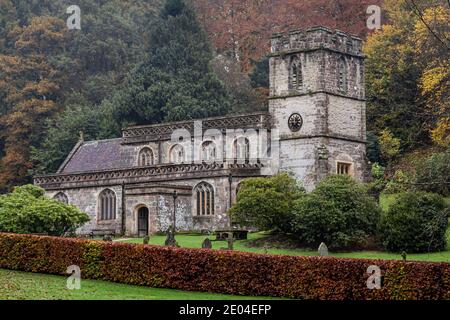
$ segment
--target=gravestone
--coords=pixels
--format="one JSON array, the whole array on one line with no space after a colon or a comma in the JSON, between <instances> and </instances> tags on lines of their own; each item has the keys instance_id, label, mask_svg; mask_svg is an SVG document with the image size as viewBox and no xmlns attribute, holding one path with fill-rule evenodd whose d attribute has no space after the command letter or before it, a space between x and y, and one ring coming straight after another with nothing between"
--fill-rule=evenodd
<instances>
[{"instance_id":1,"label":"gravestone","mask_svg":"<svg viewBox=\"0 0 450 320\"><path fill-rule=\"evenodd\" d=\"M144 237L143 242L144 245L148 245L150 240L150 238L148 235Z\"/></svg>"},{"instance_id":2,"label":"gravestone","mask_svg":"<svg viewBox=\"0 0 450 320\"><path fill-rule=\"evenodd\" d=\"M212 249L212 243L210 239L208 238L207 238L203 241L202 246L202 248L205 249Z\"/></svg>"},{"instance_id":3,"label":"gravestone","mask_svg":"<svg viewBox=\"0 0 450 320\"><path fill-rule=\"evenodd\" d=\"M228 245L227 248L221 248L221 250L231 250L235 249L233 247L234 240L232 234L233 233L229 233L227 238L226 239Z\"/></svg>"},{"instance_id":4,"label":"gravestone","mask_svg":"<svg viewBox=\"0 0 450 320\"><path fill-rule=\"evenodd\" d=\"M234 234L230 233L227 239L228 246L228 250L232 250L234 249L233 246L234 240L233 235Z\"/></svg>"},{"instance_id":5,"label":"gravestone","mask_svg":"<svg viewBox=\"0 0 450 320\"><path fill-rule=\"evenodd\" d=\"M404 262L405 261L407 260L407 254L404 250L401 255Z\"/></svg>"},{"instance_id":6,"label":"gravestone","mask_svg":"<svg viewBox=\"0 0 450 320\"><path fill-rule=\"evenodd\" d=\"M170 227L167 231L167 237L165 243L166 246L177 246L177 242L176 242L174 233L173 233L171 228Z\"/></svg>"},{"instance_id":7,"label":"gravestone","mask_svg":"<svg viewBox=\"0 0 450 320\"><path fill-rule=\"evenodd\" d=\"M328 256L329 254L328 249L325 243L322 242L319 247L318 250L319 256Z\"/></svg>"}]
</instances>

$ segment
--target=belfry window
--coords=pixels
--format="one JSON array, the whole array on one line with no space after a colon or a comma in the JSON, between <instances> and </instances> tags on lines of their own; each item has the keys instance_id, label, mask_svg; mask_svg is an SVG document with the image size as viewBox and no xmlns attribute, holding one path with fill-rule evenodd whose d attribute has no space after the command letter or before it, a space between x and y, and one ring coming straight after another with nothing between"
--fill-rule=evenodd
<instances>
[{"instance_id":1,"label":"belfry window","mask_svg":"<svg viewBox=\"0 0 450 320\"><path fill-rule=\"evenodd\" d=\"M338 162L337 165L337 174L342 175L350 175L351 165L350 163L346 163Z\"/></svg>"},{"instance_id":2,"label":"belfry window","mask_svg":"<svg viewBox=\"0 0 450 320\"><path fill-rule=\"evenodd\" d=\"M116 197L115 193L111 190L109 189L105 189L107 190L102 191L99 196L99 220L112 220L116 219Z\"/></svg>"},{"instance_id":3,"label":"belfry window","mask_svg":"<svg viewBox=\"0 0 450 320\"><path fill-rule=\"evenodd\" d=\"M343 58L339 60L338 65L338 90L342 92L346 92L347 90L347 66L344 58Z\"/></svg>"},{"instance_id":4,"label":"belfry window","mask_svg":"<svg viewBox=\"0 0 450 320\"><path fill-rule=\"evenodd\" d=\"M214 215L214 191L213 186L205 182L203 182L195 187L194 192L196 199L196 206L197 216L209 216Z\"/></svg>"},{"instance_id":5,"label":"belfry window","mask_svg":"<svg viewBox=\"0 0 450 320\"><path fill-rule=\"evenodd\" d=\"M63 203L66 204L68 204L69 203L68 198L64 193L60 192L54 196L53 199Z\"/></svg>"},{"instance_id":6,"label":"belfry window","mask_svg":"<svg viewBox=\"0 0 450 320\"><path fill-rule=\"evenodd\" d=\"M302 65L299 59L297 58L293 58L291 62L290 73L290 89L295 90L301 90L303 87L303 78Z\"/></svg>"},{"instance_id":7,"label":"belfry window","mask_svg":"<svg viewBox=\"0 0 450 320\"><path fill-rule=\"evenodd\" d=\"M154 160L153 151L149 148L145 148L141 150L139 154L139 166L150 166L154 164Z\"/></svg>"}]
</instances>

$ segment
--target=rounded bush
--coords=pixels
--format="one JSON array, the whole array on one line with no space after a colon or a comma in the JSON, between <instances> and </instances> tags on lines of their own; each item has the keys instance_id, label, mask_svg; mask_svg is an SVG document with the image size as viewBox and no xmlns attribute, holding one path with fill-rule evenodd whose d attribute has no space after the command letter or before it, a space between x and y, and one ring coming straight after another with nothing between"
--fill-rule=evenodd
<instances>
[{"instance_id":1,"label":"rounded bush","mask_svg":"<svg viewBox=\"0 0 450 320\"><path fill-rule=\"evenodd\" d=\"M446 249L447 242L446 233L448 226L448 209L445 204L443 197L437 194L422 192L409 192L400 194L387 212L383 213L380 223L380 238L386 250L394 252L404 252L413 253L441 251Z\"/></svg>"},{"instance_id":2,"label":"rounded bush","mask_svg":"<svg viewBox=\"0 0 450 320\"><path fill-rule=\"evenodd\" d=\"M25 185L14 189L12 193L0 195L0 232L25 233L45 233L60 236L74 233L77 229L90 220L89 216L74 206L65 204L61 202L44 196L45 190L39 187L31 185Z\"/></svg>"},{"instance_id":3,"label":"rounded bush","mask_svg":"<svg viewBox=\"0 0 450 320\"><path fill-rule=\"evenodd\" d=\"M229 211L233 220L243 226L250 226L255 227L261 230L271 230L285 233L289 233L291 225L293 201L301 197L305 192L303 188L299 186L296 180L287 173L282 173L272 177L266 178L252 178L246 179L241 182L236 204Z\"/></svg>"},{"instance_id":4,"label":"rounded bush","mask_svg":"<svg viewBox=\"0 0 450 320\"><path fill-rule=\"evenodd\" d=\"M323 180L313 192L296 201L294 209L293 229L300 240L304 243L315 247L322 242L326 243L329 248L347 248L365 245L371 236L375 236L380 214L380 210L374 198L369 195L365 186L356 182L349 176L340 175L338 176L330 176Z\"/></svg>"}]
</instances>

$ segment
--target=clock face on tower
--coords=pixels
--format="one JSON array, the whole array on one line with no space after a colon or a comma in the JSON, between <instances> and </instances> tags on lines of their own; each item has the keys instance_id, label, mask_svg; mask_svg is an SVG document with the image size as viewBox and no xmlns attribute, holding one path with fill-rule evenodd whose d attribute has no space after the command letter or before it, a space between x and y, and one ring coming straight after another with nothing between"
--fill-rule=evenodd
<instances>
[{"instance_id":1,"label":"clock face on tower","mask_svg":"<svg viewBox=\"0 0 450 320\"><path fill-rule=\"evenodd\" d=\"M296 113L294 113L289 118L288 123L289 129L293 132L299 132L303 124L303 120L300 114Z\"/></svg>"}]
</instances>

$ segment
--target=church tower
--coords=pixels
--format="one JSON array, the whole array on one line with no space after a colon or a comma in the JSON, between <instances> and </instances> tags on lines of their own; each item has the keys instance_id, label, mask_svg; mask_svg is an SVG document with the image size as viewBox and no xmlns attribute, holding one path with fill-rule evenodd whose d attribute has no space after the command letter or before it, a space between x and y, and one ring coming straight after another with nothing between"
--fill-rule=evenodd
<instances>
[{"instance_id":1,"label":"church tower","mask_svg":"<svg viewBox=\"0 0 450 320\"><path fill-rule=\"evenodd\" d=\"M272 116L273 126L280 133L280 170L293 173L308 191L312 190L322 178L330 174L348 174L360 181L365 180L367 164L366 159L366 113L364 71L364 57L362 53L362 40L351 35L321 27L315 27L302 31L292 31L287 34L274 34L271 40L270 73L270 93L269 110Z\"/></svg>"}]
</instances>

